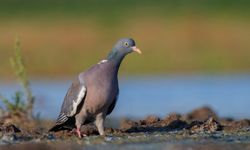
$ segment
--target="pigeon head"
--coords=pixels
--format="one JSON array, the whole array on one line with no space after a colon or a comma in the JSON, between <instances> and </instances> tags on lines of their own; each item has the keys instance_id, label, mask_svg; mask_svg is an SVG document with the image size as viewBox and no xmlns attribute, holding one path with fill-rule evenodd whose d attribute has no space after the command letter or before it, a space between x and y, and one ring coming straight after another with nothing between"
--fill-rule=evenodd
<instances>
[{"instance_id":1,"label":"pigeon head","mask_svg":"<svg viewBox=\"0 0 250 150\"><path fill-rule=\"evenodd\" d=\"M141 51L137 48L134 40L130 38L122 38L124 39L120 39L114 46L111 52L109 53L108 58L109 60L113 59L115 60L119 60L123 59L126 55L132 52L136 52L140 54L141 54Z\"/></svg>"},{"instance_id":2,"label":"pigeon head","mask_svg":"<svg viewBox=\"0 0 250 150\"><path fill-rule=\"evenodd\" d=\"M118 51L116 52L126 54L136 51L134 52L139 52L137 53L141 54L141 51L137 48L136 47L135 41L133 39L129 38L125 38L121 39L116 43L114 47L113 46L114 51Z\"/></svg>"}]
</instances>

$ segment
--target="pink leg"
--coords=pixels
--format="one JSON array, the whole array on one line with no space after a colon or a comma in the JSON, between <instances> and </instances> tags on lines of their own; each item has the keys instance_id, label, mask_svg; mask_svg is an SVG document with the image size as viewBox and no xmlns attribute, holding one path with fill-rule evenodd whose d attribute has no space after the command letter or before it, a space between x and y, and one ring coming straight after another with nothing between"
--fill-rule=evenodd
<instances>
[{"instance_id":1,"label":"pink leg","mask_svg":"<svg viewBox=\"0 0 250 150\"><path fill-rule=\"evenodd\" d=\"M77 127L76 132L79 138L82 138L82 135L79 127L78 129Z\"/></svg>"},{"instance_id":2,"label":"pink leg","mask_svg":"<svg viewBox=\"0 0 250 150\"><path fill-rule=\"evenodd\" d=\"M79 138L86 137L88 135L81 133L80 128L75 128L77 129L73 129L72 132L76 133Z\"/></svg>"}]
</instances>

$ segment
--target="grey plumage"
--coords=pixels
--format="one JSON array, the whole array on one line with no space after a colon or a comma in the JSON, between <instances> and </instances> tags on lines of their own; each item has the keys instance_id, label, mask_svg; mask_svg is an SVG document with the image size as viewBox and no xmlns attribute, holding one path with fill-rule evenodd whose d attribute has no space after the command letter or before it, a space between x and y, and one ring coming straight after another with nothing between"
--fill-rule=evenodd
<instances>
[{"instance_id":1,"label":"grey plumage","mask_svg":"<svg viewBox=\"0 0 250 150\"><path fill-rule=\"evenodd\" d=\"M61 111L57 119L56 124L52 129L49 130L54 131L55 131L66 128L66 129L68 128L70 129L75 127L74 124L70 124L71 121L75 122L73 118L77 111L77 106L84 102L85 91L83 95L79 97L81 90L85 88L86 89L83 83L80 82L79 78L76 78L73 82L66 95L63 102L61 109ZM69 123L68 124L66 123L69 119ZM78 103L77 101L78 99Z\"/></svg>"},{"instance_id":2,"label":"grey plumage","mask_svg":"<svg viewBox=\"0 0 250 150\"><path fill-rule=\"evenodd\" d=\"M117 76L120 64L123 59L127 54L131 52L136 51L140 53L140 50L136 48L134 40L127 38L118 41L106 59L93 66L84 72L80 73L78 77L74 80L65 97L61 109L61 111L58 117L56 124L50 131L56 131L64 129L71 129L76 127L78 136L81 137L80 131L80 127L85 124L94 121L100 134L100 135L104 135L104 126L103 126L106 116L110 114L113 110L115 106L118 96L119 91L118 80Z\"/></svg>"}]
</instances>

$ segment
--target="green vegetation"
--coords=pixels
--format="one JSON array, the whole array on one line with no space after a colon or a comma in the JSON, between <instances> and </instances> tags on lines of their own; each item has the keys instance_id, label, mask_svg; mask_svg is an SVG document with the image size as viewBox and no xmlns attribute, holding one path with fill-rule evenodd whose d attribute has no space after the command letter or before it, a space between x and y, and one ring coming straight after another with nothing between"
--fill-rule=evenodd
<instances>
[{"instance_id":1,"label":"green vegetation","mask_svg":"<svg viewBox=\"0 0 250 150\"><path fill-rule=\"evenodd\" d=\"M25 67L21 53L19 40L16 40L15 47L15 56L11 58L10 59L10 63L13 69L22 88L22 91L17 91L14 96L13 95L12 101L0 95L0 100L1 98L10 113L25 113L30 118L32 118L32 113L34 101L35 100L31 90L29 81L27 76Z\"/></svg>"},{"instance_id":2,"label":"green vegetation","mask_svg":"<svg viewBox=\"0 0 250 150\"><path fill-rule=\"evenodd\" d=\"M0 94L0 99L2 100L9 112L14 113L25 112L25 105L22 99L22 93L20 92L16 92L12 99L12 101L6 98L1 95Z\"/></svg>"},{"instance_id":3,"label":"green vegetation","mask_svg":"<svg viewBox=\"0 0 250 150\"><path fill-rule=\"evenodd\" d=\"M86 69L90 66L104 58L116 40L122 37L133 37L137 42L138 47L142 50L143 55L139 56L135 55L130 55L122 66L121 70L122 74L126 73L133 74L182 73L201 73L250 72L250 45L249 41L250 37L250 1L244 0L180 0L176 1L172 0L139 0L135 1L131 0L124 1L108 0L103 1L99 0L38 0L34 1L30 0L7 0L1 2L0 9L0 74L5 78L11 78L12 71L9 68L8 58L11 56L11 48L13 36L17 33L22 41L24 49L23 53L29 73L33 76L40 77L56 77L61 76L68 77Z\"/></svg>"},{"instance_id":4,"label":"green vegetation","mask_svg":"<svg viewBox=\"0 0 250 150\"><path fill-rule=\"evenodd\" d=\"M249 15L250 9L249 11L250 2L246 0L189 0L180 0L176 1L170 0L160 0L156 1L152 0L128 0L124 1L110 0L100 1L102 0L75 0L71 1L67 0L59 0L61 1L53 0L38 0L34 1L30 0L24 0L22 1L18 0L14 0L8 1L6 0L1 2L0 8L0 12L1 16L20 16L51 15L51 14L64 16L66 15L73 16L77 15L78 16L84 15L88 16L91 15L108 18L109 17L120 16L121 14L125 14L130 11L135 12L136 9L141 8L152 8L164 13L167 14L171 12L175 14L178 14L187 10L192 10L202 12L214 13L221 12L228 12L232 14L238 12L243 14L247 12Z\"/></svg>"}]
</instances>

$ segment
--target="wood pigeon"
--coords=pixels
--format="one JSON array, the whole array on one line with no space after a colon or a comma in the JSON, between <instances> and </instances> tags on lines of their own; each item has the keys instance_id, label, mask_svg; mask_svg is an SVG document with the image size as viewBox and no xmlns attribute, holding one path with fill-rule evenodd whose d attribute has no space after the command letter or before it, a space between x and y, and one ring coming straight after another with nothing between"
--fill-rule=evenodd
<instances>
[{"instance_id":1,"label":"wood pigeon","mask_svg":"<svg viewBox=\"0 0 250 150\"><path fill-rule=\"evenodd\" d=\"M82 125L93 122L96 126L100 135L105 135L104 130L104 123L106 116L110 114L113 110L115 106L118 96L119 92L118 79L118 73L119 67L124 57L128 54L132 52L137 52L141 55L141 51L137 48L134 40L130 38L123 38L116 43L111 51L108 55L106 59L101 61L88 69L84 72L82 72L75 78L64 99L64 101L61 107L61 111L57 119L56 124L50 131L56 131L76 128L77 135L81 138L82 136L80 129Z\"/></svg>"}]
</instances>

